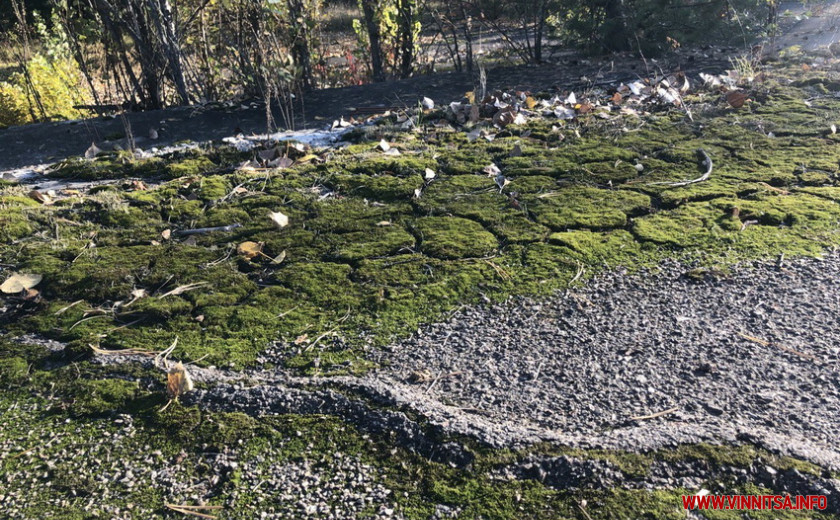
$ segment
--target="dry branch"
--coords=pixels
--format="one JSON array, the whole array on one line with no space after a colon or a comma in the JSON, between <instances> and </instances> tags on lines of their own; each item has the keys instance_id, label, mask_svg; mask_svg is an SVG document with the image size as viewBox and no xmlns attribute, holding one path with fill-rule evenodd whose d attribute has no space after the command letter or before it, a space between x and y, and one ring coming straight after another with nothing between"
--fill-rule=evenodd
<instances>
[{"instance_id":1,"label":"dry branch","mask_svg":"<svg viewBox=\"0 0 840 520\"><path fill-rule=\"evenodd\" d=\"M708 180L713 170L713 163L710 157L706 151L702 149L698 149L697 154L702 158L702 162L707 168L706 172L701 176L697 178L689 180L674 182L660 182L648 183L648 185L664 185L670 187L682 187Z\"/></svg>"},{"instance_id":2,"label":"dry branch","mask_svg":"<svg viewBox=\"0 0 840 520\"><path fill-rule=\"evenodd\" d=\"M638 421L654 419L660 417L673 413L679 410L678 406L666 410L651 414L647 415L637 416L629 418L632 421Z\"/></svg>"}]
</instances>

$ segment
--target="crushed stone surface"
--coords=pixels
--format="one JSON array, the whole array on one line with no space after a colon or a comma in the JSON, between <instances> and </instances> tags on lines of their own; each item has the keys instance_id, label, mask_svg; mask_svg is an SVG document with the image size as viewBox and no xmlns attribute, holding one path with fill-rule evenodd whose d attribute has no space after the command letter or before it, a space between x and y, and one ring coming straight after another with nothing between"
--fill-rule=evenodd
<instances>
[{"instance_id":1,"label":"crushed stone surface","mask_svg":"<svg viewBox=\"0 0 840 520\"><path fill-rule=\"evenodd\" d=\"M584 446L609 447L637 451L688 442L750 442L836 468L840 462L836 433L840 426L840 257L836 252L822 258L741 266L725 277L709 276L699 281L686 275L687 268L673 262L656 273L629 275L620 271L597 277L582 287L542 301L519 299L502 305L464 310L446 322L421 329L413 337L391 346L383 356L390 364L372 376L371 386L385 389L399 401L420 410L450 429L474 434L498 445L536 437ZM664 412L660 417L640 418Z\"/></svg>"}]
</instances>

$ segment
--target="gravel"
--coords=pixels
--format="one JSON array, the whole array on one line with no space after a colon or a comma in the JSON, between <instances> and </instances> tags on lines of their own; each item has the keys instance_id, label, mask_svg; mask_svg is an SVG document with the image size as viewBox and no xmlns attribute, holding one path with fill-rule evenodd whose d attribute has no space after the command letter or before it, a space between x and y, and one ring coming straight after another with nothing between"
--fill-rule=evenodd
<instances>
[{"instance_id":1,"label":"gravel","mask_svg":"<svg viewBox=\"0 0 840 520\"><path fill-rule=\"evenodd\" d=\"M662 266L659 272L629 276L620 270L593 279L582 288L541 301L518 299L499 306L466 309L446 322L421 329L413 337L391 346L385 357L391 364L373 375L373 386L389 388L395 398L434 415L447 411L437 422L459 430L467 429L459 415L473 416L472 432L497 445L540 437L581 446L644 450L688 442L750 442L838 469L840 463L836 434L840 426L840 254L831 254L822 259L798 259L780 267L775 263L757 263L740 267L728 276L707 276L699 281L686 275L686 267L675 263ZM654 419L632 419L674 409Z\"/></svg>"}]
</instances>

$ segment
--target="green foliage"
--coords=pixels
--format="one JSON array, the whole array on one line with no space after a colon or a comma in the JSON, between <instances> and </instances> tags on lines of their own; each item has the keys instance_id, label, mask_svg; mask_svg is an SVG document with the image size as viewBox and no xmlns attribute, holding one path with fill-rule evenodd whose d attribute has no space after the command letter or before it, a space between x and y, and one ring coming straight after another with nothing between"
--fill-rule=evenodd
<instances>
[{"instance_id":1,"label":"green foliage","mask_svg":"<svg viewBox=\"0 0 840 520\"><path fill-rule=\"evenodd\" d=\"M565 17L559 16L553 20L573 41L599 53L603 52L636 49L646 53L661 53L680 46L715 41L724 41L742 43L750 41L763 28L762 24L767 16L768 1L764 0L740 0L732 1L716 0L689 5L671 0L592 0L583 2L566 2Z\"/></svg>"},{"instance_id":2,"label":"green foliage","mask_svg":"<svg viewBox=\"0 0 840 520\"><path fill-rule=\"evenodd\" d=\"M81 113L72 106L86 102L86 97L79 88L81 77L78 67L74 61L64 58L52 60L42 55L35 55L26 65L31 82L31 87L23 72L14 72L7 81L0 82L0 127L34 122L44 119L69 119L81 117Z\"/></svg>"}]
</instances>

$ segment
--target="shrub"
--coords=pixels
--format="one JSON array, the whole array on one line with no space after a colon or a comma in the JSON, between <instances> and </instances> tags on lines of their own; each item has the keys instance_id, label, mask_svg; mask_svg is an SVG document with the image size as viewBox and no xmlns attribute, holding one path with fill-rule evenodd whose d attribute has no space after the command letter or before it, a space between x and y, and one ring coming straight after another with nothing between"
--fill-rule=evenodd
<instances>
[{"instance_id":1,"label":"shrub","mask_svg":"<svg viewBox=\"0 0 840 520\"><path fill-rule=\"evenodd\" d=\"M8 81L0 82L0 126L7 126L35 122L39 120L68 119L81 117L81 113L72 106L86 102L86 96L78 87L81 78L81 74L75 62L68 59L59 59L52 61L41 55L37 55L26 63L34 90L30 88L22 70L11 74ZM35 98L36 92L40 102L40 108Z\"/></svg>"}]
</instances>

